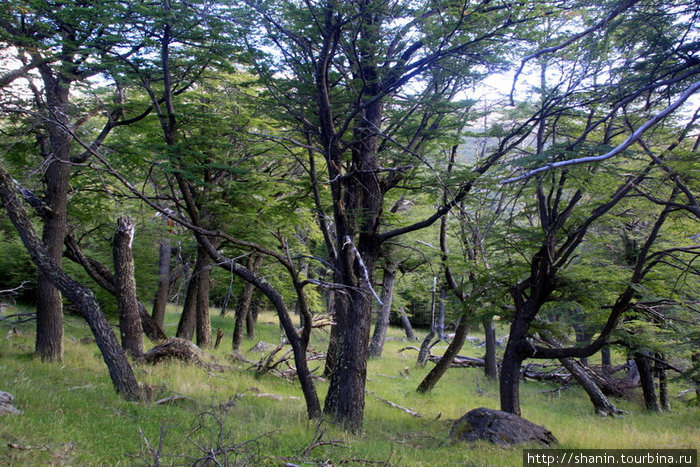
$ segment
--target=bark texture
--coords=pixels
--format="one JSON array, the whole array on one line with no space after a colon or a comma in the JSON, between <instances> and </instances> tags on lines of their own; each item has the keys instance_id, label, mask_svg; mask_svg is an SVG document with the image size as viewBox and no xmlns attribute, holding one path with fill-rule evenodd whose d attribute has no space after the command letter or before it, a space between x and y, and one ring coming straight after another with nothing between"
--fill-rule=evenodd
<instances>
[{"instance_id":1,"label":"bark texture","mask_svg":"<svg viewBox=\"0 0 700 467\"><path fill-rule=\"evenodd\" d=\"M122 348L129 354L135 357L139 356L144 352L143 336L138 309L136 293L135 272L132 250L132 245L135 233L135 223L130 217L120 217L117 222L117 228L113 240L113 257L117 287L116 292Z\"/></svg>"}]
</instances>

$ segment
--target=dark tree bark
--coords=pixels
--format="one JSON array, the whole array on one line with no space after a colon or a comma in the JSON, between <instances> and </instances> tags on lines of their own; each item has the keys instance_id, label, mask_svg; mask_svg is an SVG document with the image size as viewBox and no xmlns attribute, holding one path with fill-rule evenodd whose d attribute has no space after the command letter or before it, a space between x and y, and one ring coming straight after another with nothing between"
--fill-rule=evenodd
<instances>
[{"instance_id":1,"label":"dark tree bark","mask_svg":"<svg viewBox=\"0 0 700 467\"><path fill-rule=\"evenodd\" d=\"M611 354L610 347L606 345L601 350L601 364L604 368L608 368L613 365L612 364Z\"/></svg>"},{"instance_id":2,"label":"dark tree bark","mask_svg":"<svg viewBox=\"0 0 700 467\"><path fill-rule=\"evenodd\" d=\"M211 285L209 264L210 262L206 252L202 248L202 255L206 258L205 265L198 277L198 289L196 303L196 343L201 348L206 348L211 345L212 335L211 323L209 311L209 298Z\"/></svg>"},{"instance_id":3,"label":"dark tree bark","mask_svg":"<svg viewBox=\"0 0 700 467\"><path fill-rule=\"evenodd\" d=\"M635 352L634 359L639 373L645 406L648 411L659 412L660 410L656 394L653 372L651 361L647 356L647 352Z\"/></svg>"},{"instance_id":4,"label":"dark tree bark","mask_svg":"<svg viewBox=\"0 0 700 467\"><path fill-rule=\"evenodd\" d=\"M26 212L20 202L20 198L13 186L12 179L2 167L0 167L0 199L33 261L44 276L72 302L87 322L95 338L104 360L108 368L111 380L117 392L129 400L137 400L140 396L140 389L127 358L93 294L88 288L69 277L59 266L36 235Z\"/></svg>"},{"instance_id":5,"label":"dark tree bark","mask_svg":"<svg viewBox=\"0 0 700 467\"><path fill-rule=\"evenodd\" d=\"M493 322L493 317L490 316L483 319L482 323L484 328L485 336L485 358L484 356L485 364L485 375L489 380L496 381L498 380L498 370L496 354L496 349L497 345L495 329Z\"/></svg>"},{"instance_id":6,"label":"dark tree bark","mask_svg":"<svg viewBox=\"0 0 700 467\"><path fill-rule=\"evenodd\" d=\"M152 316L156 323L161 327L163 326L165 313L170 290L170 268L171 246L169 239L162 239L159 244L159 279L157 291L153 303Z\"/></svg>"},{"instance_id":7,"label":"dark tree bark","mask_svg":"<svg viewBox=\"0 0 700 467\"><path fill-rule=\"evenodd\" d=\"M254 291L250 306L249 311L246 315L246 334L249 339L255 339L255 325L257 321L257 317L259 312L260 303L260 299L259 294Z\"/></svg>"},{"instance_id":8,"label":"dark tree bark","mask_svg":"<svg viewBox=\"0 0 700 467\"><path fill-rule=\"evenodd\" d=\"M180 318L176 332L176 337L191 340L195 332L196 318L196 307L198 288L198 282L196 274L196 265L192 274L187 282L185 297Z\"/></svg>"},{"instance_id":9,"label":"dark tree bark","mask_svg":"<svg viewBox=\"0 0 700 467\"><path fill-rule=\"evenodd\" d=\"M186 294L181 315L176 333L176 337L191 340L195 334L197 319L197 308L201 276L206 273L206 269L209 263L209 259L204 250L198 247L197 252L197 256L192 274L189 279L186 290Z\"/></svg>"},{"instance_id":10,"label":"dark tree bark","mask_svg":"<svg viewBox=\"0 0 700 467\"><path fill-rule=\"evenodd\" d=\"M137 305L134 262L132 252L132 245L135 232L135 225L132 219L127 217L119 217L117 224L117 229L113 239L113 256L117 288L116 294L119 316L119 324L122 347L127 353L135 357L140 356L144 350L142 329Z\"/></svg>"},{"instance_id":11,"label":"dark tree bark","mask_svg":"<svg viewBox=\"0 0 700 467\"><path fill-rule=\"evenodd\" d=\"M328 294L328 302L329 314L332 318L335 324L331 326L331 328L324 366L324 371L323 376L326 378L331 378L337 357L338 345L340 337L340 332L337 327L336 314L335 310L340 304L343 299L344 301L344 296L340 295L331 289Z\"/></svg>"},{"instance_id":12,"label":"dark tree bark","mask_svg":"<svg viewBox=\"0 0 700 467\"><path fill-rule=\"evenodd\" d=\"M422 393L426 393L432 390L435 385L444 374L450 366L452 362L463 346L469 330L468 320L466 315L462 314L459 319L457 325L454 338L446 350L443 356L421 382L416 390Z\"/></svg>"},{"instance_id":13,"label":"dark tree bark","mask_svg":"<svg viewBox=\"0 0 700 467\"><path fill-rule=\"evenodd\" d=\"M70 157L72 137L67 130L70 124L68 111L71 80L64 75L55 75L48 65L39 67L45 90L45 103L38 104L44 114L46 129L48 133L48 147L43 148L44 156L48 162L45 174L46 189L45 194L45 201L49 209L44 217L44 224L42 239L47 251L57 266L61 266L64 240L67 229L67 206L70 172ZM44 361L61 361L63 350L63 322L61 294L40 270L38 280L37 299L36 354Z\"/></svg>"},{"instance_id":14,"label":"dark tree bark","mask_svg":"<svg viewBox=\"0 0 700 467\"><path fill-rule=\"evenodd\" d=\"M374 333L370 342L369 357L381 357L389 323L394 291L394 286L399 262L391 261L384 269L382 294L381 298L383 303L378 311Z\"/></svg>"},{"instance_id":15,"label":"dark tree bark","mask_svg":"<svg viewBox=\"0 0 700 467\"><path fill-rule=\"evenodd\" d=\"M655 354L656 359L654 365L655 372L658 376L659 384L659 396L660 408L665 411L671 411L671 406L668 392L667 369L665 364L664 355L660 353Z\"/></svg>"},{"instance_id":16,"label":"dark tree bark","mask_svg":"<svg viewBox=\"0 0 700 467\"><path fill-rule=\"evenodd\" d=\"M234 329L232 341L233 354L237 354L241 352L241 346L243 338L243 331L247 321L247 318L251 311L250 307L255 287L251 282L246 282L240 296L236 307ZM248 258L247 268L254 272L258 271L262 263L262 255L251 254Z\"/></svg>"}]
</instances>

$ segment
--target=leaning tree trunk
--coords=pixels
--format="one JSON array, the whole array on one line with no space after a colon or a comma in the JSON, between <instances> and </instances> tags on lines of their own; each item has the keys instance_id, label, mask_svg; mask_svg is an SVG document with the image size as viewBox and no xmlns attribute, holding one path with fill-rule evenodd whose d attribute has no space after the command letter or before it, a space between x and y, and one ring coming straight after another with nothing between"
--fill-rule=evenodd
<instances>
[{"instance_id":1,"label":"leaning tree trunk","mask_svg":"<svg viewBox=\"0 0 700 467\"><path fill-rule=\"evenodd\" d=\"M407 340L411 341L415 339L415 335L409 318L403 307L399 307L399 311L402 323L406 336Z\"/></svg>"},{"instance_id":2,"label":"leaning tree trunk","mask_svg":"<svg viewBox=\"0 0 700 467\"><path fill-rule=\"evenodd\" d=\"M31 223L23 207L20 203L20 198L13 186L12 178L0 166L0 199L33 261L44 276L73 303L78 311L87 321L109 371L110 377L117 392L130 401L140 398L140 389L128 360L92 292L82 284L69 277L59 266L35 234Z\"/></svg>"},{"instance_id":3,"label":"leaning tree trunk","mask_svg":"<svg viewBox=\"0 0 700 467\"><path fill-rule=\"evenodd\" d=\"M467 322L467 316L463 313L459 318L455 333L455 336L442 357L418 386L417 391L422 393L426 393L430 391L444 374L450 366L455 357L462 348L469 330Z\"/></svg>"},{"instance_id":4,"label":"leaning tree trunk","mask_svg":"<svg viewBox=\"0 0 700 467\"><path fill-rule=\"evenodd\" d=\"M586 369L582 364L571 358L561 358L559 360L562 364L573 376L580 385L587 393L597 413L603 416L610 416L622 414L624 412L611 403L591 377Z\"/></svg>"},{"instance_id":5,"label":"leaning tree trunk","mask_svg":"<svg viewBox=\"0 0 700 467\"><path fill-rule=\"evenodd\" d=\"M153 302L152 317L161 328L163 326L166 308L170 287L170 268L171 246L169 239L162 239L159 244L159 279L157 291Z\"/></svg>"},{"instance_id":6,"label":"leaning tree trunk","mask_svg":"<svg viewBox=\"0 0 700 467\"><path fill-rule=\"evenodd\" d=\"M143 337L136 296L135 271L132 250L132 245L135 232L135 225L132 219L128 217L119 217L117 224L117 229L113 239L113 255L116 284L116 292L122 348L129 354L135 357L140 356L144 350Z\"/></svg>"},{"instance_id":7,"label":"leaning tree trunk","mask_svg":"<svg viewBox=\"0 0 700 467\"><path fill-rule=\"evenodd\" d=\"M650 411L659 412L660 410L656 394L652 366L650 360L646 355L646 352L638 352L633 356L638 369L645 405L646 409Z\"/></svg>"},{"instance_id":8,"label":"leaning tree trunk","mask_svg":"<svg viewBox=\"0 0 700 467\"><path fill-rule=\"evenodd\" d=\"M384 268L383 285L381 298L383 303L381 306L377 316L374 333L370 344L369 353L369 357L380 357L382 353L388 327L393 299L395 280L399 262L392 262Z\"/></svg>"}]
</instances>

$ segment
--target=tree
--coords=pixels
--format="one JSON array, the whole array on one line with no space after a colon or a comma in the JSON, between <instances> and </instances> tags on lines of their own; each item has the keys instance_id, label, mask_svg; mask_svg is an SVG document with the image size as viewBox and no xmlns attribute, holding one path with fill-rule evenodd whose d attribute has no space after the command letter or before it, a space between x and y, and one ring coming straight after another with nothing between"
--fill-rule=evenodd
<instances>
[{"instance_id":1,"label":"tree","mask_svg":"<svg viewBox=\"0 0 700 467\"><path fill-rule=\"evenodd\" d=\"M603 51L592 46L585 66L579 69L559 61L562 57L543 59L540 63L542 74L540 110L541 118L533 158L543 168L563 168L562 173L542 175L544 170L527 171L527 176L538 175L533 190L536 201L528 221L540 230L539 239L523 271L526 276L511 287L515 308L501 372L501 409L515 413L520 411L518 385L521 364L525 358L559 358L586 357L601 348L623 314L631 308L638 297L637 290L658 263L652 258L668 256L668 250L657 245L665 222L673 211L666 209L655 215L634 259L627 285L619 290L619 294L595 340L588 345L563 349L534 345L529 330L538 323L540 312L567 289L564 269L572 267L593 225L612 213L614 208L652 179L650 175L664 165L666 158L673 159L672 151L644 166L635 162L632 146L645 131L661 128L660 123L680 107L696 86L682 87L700 71L695 60L675 56L673 51L686 48L688 24L674 22L673 17L676 8L686 8L684 4L673 4L660 13L638 5L621 23L600 33L615 45ZM644 21L653 21L667 40L659 41L657 36L650 38L636 30L631 35L639 41L631 48L629 31ZM606 160L625 151L628 156L615 167L610 162L605 171L594 165L583 171L568 170L572 165ZM644 121L627 138L616 144L626 132L618 132L628 110L634 108L636 121ZM592 181L597 177L608 180L607 195L603 198L593 190L595 183L582 183L584 174ZM568 76L567 81L559 80L553 85L547 81L548 69L556 63L558 76ZM568 46L565 40L562 45L545 48L533 55L540 57ZM621 65L638 61L637 67L609 66L614 57ZM587 113L561 112L578 106L585 108ZM677 197L677 193L665 191L667 204ZM594 199L598 199L585 214L579 210ZM618 169L627 172L626 180L614 176ZM612 180L620 180L615 191L608 191ZM591 153L603 153L605 157L579 157ZM602 85L600 71L605 71L608 80ZM592 83L592 94L584 87L585 83ZM586 105L574 104L582 96ZM640 100L644 100L644 105L634 105ZM578 114L578 119L568 119Z\"/></svg>"},{"instance_id":2,"label":"tree","mask_svg":"<svg viewBox=\"0 0 700 467\"><path fill-rule=\"evenodd\" d=\"M85 109L80 103L82 98L72 91L97 75L105 73L114 54L130 54L137 45L130 42L131 35L125 31L130 16L129 9L119 2L104 2L87 9L83 2L64 2L59 9L52 2L42 1L38 2L18 1L8 5L0 15L0 39L3 49L13 50L18 67L4 75L1 80L3 87L23 79L33 104L27 109L21 99L5 110L26 114L35 122L36 151L41 155L44 165L44 200L47 207L44 218L42 240L56 265L60 266L67 228L69 183L73 163L84 163L91 155L80 147L76 152L73 142L73 134L86 128L93 115L99 115L105 123L91 136L90 149L98 148L114 127L128 123L123 117L120 89L116 89L114 106L107 106L102 102L92 103L93 109ZM60 293L41 271L38 279L36 353L43 360L54 361L62 359L62 304Z\"/></svg>"},{"instance_id":3,"label":"tree","mask_svg":"<svg viewBox=\"0 0 700 467\"><path fill-rule=\"evenodd\" d=\"M0 198L11 220L38 269L75 305L79 312L87 322L95 338L104 360L108 368L111 379L116 391L128 400L138 400L141 395L139 387L131 367L97 301L91 291L87 287L68 276L56 263L34 231L30 219L21 203L21 197L14 187L13 180L4 168L0 165Z\"/></svg>"},{"instance_id":4,"label":"tree","mask_svg":"<svg viewBox=\"0 0 700 467\"><path fill-rule=\"evenodd\" d=\"M347 3L331 1L304 4L282 1L270 5L250 1L246 7L255 13L248 30L263 33L246 41L272 102L286 110L289 126L299 137L282 134L276 140L309 150L308 169L316 205L317 217L333 272L335 322L328 354L334 365L324 410L348 430L360 430L363 418L367 352L374 292L372 281L382 244L402 234L432 225L470 191L468 182L456 191L453 199L422 221L385 231L385 197L390 190L399 188L416 173L415 160L423 170L432 145L453 123L448 118L462 103L452 101L461 87L470 85L484 72L498 66L506 51L506 42L514 39L519 25L535 17L516 5L492 5L488 2L466 5L451 5L428 2L415 4L371 0ZM484 173L501 154L486 161L475 171ZM264 47L275 49L276 54L266 54ZM323 166L317 169L316 157Z\"/></svg>"}]
</instances>

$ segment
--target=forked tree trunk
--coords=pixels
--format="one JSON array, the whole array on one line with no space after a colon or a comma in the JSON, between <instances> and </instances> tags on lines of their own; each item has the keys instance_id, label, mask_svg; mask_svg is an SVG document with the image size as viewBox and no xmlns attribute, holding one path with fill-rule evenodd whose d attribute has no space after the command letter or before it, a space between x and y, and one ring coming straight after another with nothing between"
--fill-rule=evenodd
<instances>
[{"instance_id":1,"label":"forked tree trunk","mask_svg":"<svg viewBox=\"0 0 700 467\"><path fill-rule=\"evenodd\" d=\"M135 232L135 225L132 219L127 217L119 217L117 224L117 229L113 239L113 257L115 272L117 302L119 317L119 324L122 347L127 353L135 357L139 356L144 352L143 336L136 295L135 270L132 252L132 245Z\"/></svg>"},{"instance_id":2,"label":"forked tree trunk","mask_svg":"<svg viewBox=\"0 0 700 467\"><path fill-rule=\"evenodd\" d=\"M105 362L108 368L111 380L117 392L130 401L140 398L140 389L125 354L120 345L92 292L88 288L69 277L54 260L36 235L26 212L20 203L20 198L13 186L11 177L0 166L0 199L33 261L43 275L73 303L78 311L88 323Z\"/></svg>"},{"instance_id":3,"label":"forked tree trunk","mask_svg":"<svg viewBox=\"0 0 700 467\"><path fill-rule=\"evenodd\" d=\"M161 328L163 326L165 313L170 287L170 268L171 246L169 239L161 239L159 246L159 279L157 292L154 299L152 313L152 317Z\"/></svg>"}]
</instances>

